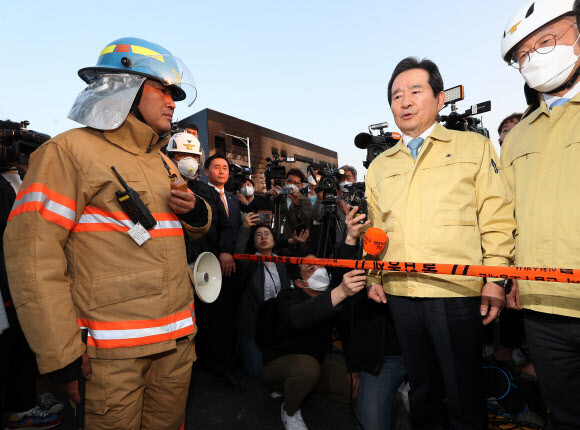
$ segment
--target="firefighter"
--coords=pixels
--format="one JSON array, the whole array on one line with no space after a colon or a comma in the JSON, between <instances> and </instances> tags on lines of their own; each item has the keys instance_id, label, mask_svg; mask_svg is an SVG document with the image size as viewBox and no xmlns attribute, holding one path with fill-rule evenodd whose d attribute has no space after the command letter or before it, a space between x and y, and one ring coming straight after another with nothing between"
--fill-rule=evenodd
<instances>
[{"instance_id":1,"label":"firefighter","mask_svg":"<svg viewBox=\"0 0 580 430\"><path fill-rule=\"evenodd\" d=\"M175 102L195 98L195 88L186 67L164 47L136 38L122 38L108 44L100 53L96 66L80 69L79 76L89 85L77 98L68 117L87 127L67 131L48 141L33 154L29 170L14 204L4 238L7 267L11 292L24 333L36 356L40 372L49 374L54 381L62 386L74 404L80 401L77 378L81 375L86 379L86 429L179 429L183 423L192 362L195 315L193 311L193 287L187 265L183 234L197 239L209 229L211 215L205 200L191 193L171 189L171 178L182 178L169 160L163 160L159 150L168 142ZM125 206L127 199L140 201L135 212ZM136 193L126 197L121 179ZM150 212L154 223L143 222L144 212ZM88 331L86 345L82 342L81 329Z\"/></svg>"}]
</instances>

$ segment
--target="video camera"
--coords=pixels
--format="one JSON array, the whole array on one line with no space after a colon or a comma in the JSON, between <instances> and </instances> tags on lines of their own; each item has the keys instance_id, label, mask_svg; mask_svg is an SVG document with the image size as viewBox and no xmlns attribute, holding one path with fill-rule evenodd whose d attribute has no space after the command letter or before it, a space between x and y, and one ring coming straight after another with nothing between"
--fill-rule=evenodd
<instances>
[{"instance_id":1,"label":"video camera","mask_svg":"<svg viewBox=\"0 0 580 430\"><path fill-rule=\"evenodd\" d=\"M23 121L19 123L8 120L0 120L0 169L4 171L13 168L14 164L18 163L27 164L29 160L30 154L45 142L51 138L49 135L26 129L30 121Z\"/></svg>"},{"instance_id":2,"label":"video camera","mask_svg":"<svg viewBox=\"0 0 580 430\"><path fill-rule=\"evenodd\" d=\"M462 114L458 113L455 103L464 99L464 88L462 84L458 86L445 90L445 103L444 107L451 104L451 111L448 115L440 117L440 121L444 122L443 126L448 129L462 131L470 131L478 133L488 138L490 137L489 130L483 127L481 119L473 117L475 115L491 111L491 101L482 102L472 106Z\"/></svg>"},{"instance_id":3,"label":"video camera","mask_svg":"<svg viewBox=\"0 0 580 430\"><path fill-rule=\"evenodd\" d=\"M319 170L319 174L321 177L315 189L315 192L323 192L323 196L326 196L326 194L330 194L335 197L337 196L338 190L339 179L346 173L343 169L325 169L323 170Z\"/></svg>"},{"instance_id":4,"label":"video camera","mask_svg":"<svg viewBox=\"0 0 580 430\"><path fill-rule=\"evenodd\" d=\"M229 178L224 188L230 193L237 194L242 186L249 178L252 173L252 168L248 167L242 166L234 162L229 164Z\"/></svg>"},{"instance_id":5,"label":"video camera","mask_svg":"<svg viewBox=\"0 0 580 430\"><path fill-rule=\"evenodd\" d=\"M266 160L269 163L266 165L266 169L264 173L266 182L266 187L268 191L274 186L283 186L285 182L286 178L286 167L280 165L280 163L289 162L295 162L294 157L282 157L278 154L274 154L272 159L268 157Z\"/></svg>"},{"instance_id":6,"label":"video camera","mask_svg":"<svg viewBox=\"0 0 580 430\"><path fill-rule=\"evenodd\" d=\"M356 147L362 149L367 149L367 156L366 161L363 162L363 166L368 169L371 162L381 153L395 145L402 136L396 132L385 132L384 129L388 127L388 122L382 122L384 123L373 124L369 126L369 133L360 133L355 137L354 142ZM379 135L373 135L371 130L379 130Z\"/></svg>"},{"instance_id":7,"label":"video camera","mask_svg":"<svg viewBox=\"0 0 580 430\"><path fill-rule=\"evenodd\" d=\"M351 207L358 206L358 211L356 216L363 214L367 215L367 217L359 223L363 224L368 218L368 206L365 195L365 182L357 182L346 186L348 192L348 196L345 200Z\"/></svg>"}]
</instances>

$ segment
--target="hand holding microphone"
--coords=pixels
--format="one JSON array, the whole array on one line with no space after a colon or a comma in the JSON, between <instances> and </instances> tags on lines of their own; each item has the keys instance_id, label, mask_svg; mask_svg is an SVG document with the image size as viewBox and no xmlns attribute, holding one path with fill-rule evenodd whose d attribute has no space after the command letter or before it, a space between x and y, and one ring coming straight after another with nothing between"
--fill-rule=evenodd
<instances>
[{"instance_id":1,"label":"hand holding microphone","mask_svg":"<svg viewBox=\"0 0 580 430\"><path fill-rule=\"evenodd\" d=\"M388 240L386 232L378 228L372 227L367 230L363 239L363 247L368 256L364 259L373 259L378 257L384 249ZM377 283L367 286L367 291L368 297L378 303L388 303L382 285ZM365 216L361 215L358 218Z\"/></svg>"}]
</instances>

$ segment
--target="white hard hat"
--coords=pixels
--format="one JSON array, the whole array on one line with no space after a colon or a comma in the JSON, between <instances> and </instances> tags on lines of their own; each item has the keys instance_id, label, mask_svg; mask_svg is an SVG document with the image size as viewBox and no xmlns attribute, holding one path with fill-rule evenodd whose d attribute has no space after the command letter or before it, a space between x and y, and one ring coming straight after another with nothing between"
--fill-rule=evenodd
<instances>
[{"instance_id":1,"label":"white hard hat","mask_svg":"<svg viewBox=\"0 0 580 430\"><path fill-rule=\"evenodd\" d=\"M200 142L196 137L189 133L184 132L180 132L173 135L169 141L166 151L169 153L174 152L179 152L192 154L199 155L201 160L203 153Z\"/></svg>"},{"instance_id":2,"label":"white hard hat","mask_svg":"<svg viewBox=\"0 0 580 430\"><path fill-rule=\"evenodd\" d=\"M573 12L575 0L528 0L511 18L506 25L502 38L501 47L501 55L505 62L510 62L509 55L511 50L520 42L535 31L552 21L562 16Z\"/></svg>"}]
</instances>

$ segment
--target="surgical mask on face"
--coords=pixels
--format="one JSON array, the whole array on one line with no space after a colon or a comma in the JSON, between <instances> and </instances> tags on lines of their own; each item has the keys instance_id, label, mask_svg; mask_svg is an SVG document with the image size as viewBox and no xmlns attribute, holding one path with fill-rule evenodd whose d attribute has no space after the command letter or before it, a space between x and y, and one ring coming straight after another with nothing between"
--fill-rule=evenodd
<instances>
[{"instance_id":1,"label":"surgical mask on face","mask_svg":"<svg viewBox=\"0 0 580 430\"><path fill-rule=\"evenodd\" d=\"M345 187L352 185L352 182L344 181L339 184L340 190L343 192L347 193L350 191Z\"/></svg>"},{"instance_id":2,"label":"surgical mask on face","mask_svg":"<svg viewBox=\"0 0 580 430\"><path fill-rule=\"evenodd\" d=\"M186 157L180 160L179 159L177 166L179 171L182 176L188 179L195 179L198 170L199 164L193 157Z\"/></svg>"},{"instance_id":3,"label":"surgical mask on face","mask_svg":"<svg viewBox=\"0 0 580 430\"><path fill-rule=\"evenodd\" d=\"M315 271L314 271L307 281L308 287L309 288L314 291L319 291L321 292L326 291L330 283L330 279L327 271L323 268L319 268Z\"/></svg>"},{"instance_id":4,"label":"surgical mask on face","mask_svg":"<svg viewBox=\"0 0 580 430\"><path fill-rule=\"evenodd\" d=\"M552 91L565 83L579 57L574 52L574 47L580 38L580 35L573 45L556 45L552 51L546 54L541 54L534 52L529 54L529 58L520 71L522 75L530 87L542 93Z\"/></svg>"},{"instance_id":5,"label":"surgical mask on face","mask_svg":"<svg viewBox=\"0 0 580 430\"><path fill-rule=\"evenodd\" d=\"M317 185L316 184L316 181L310 174L307 179L308 183L309 184L313 186Z\"/></svg>"},{"instance_id":6,"label":"surgical mask on face","mask_svg":"<svg viewBox=\"0 0 580 430\"><path fill-rule=\"evenodd\" d=\"M286 187L288 189L292 191L292 192L301 190L294 184L287 184Z\"/></svg>"},{"instance_id":7,"label":"surgical mask on face","mask_svg":"<svg viewBox=\"0 0 580 430\"><path fill-rule=\"evenodd\" d=\"M251 186L243 186L241 190L241 194L246 197L252 196L254 193L254 188Z\"/></svg>"}]
</instances>

